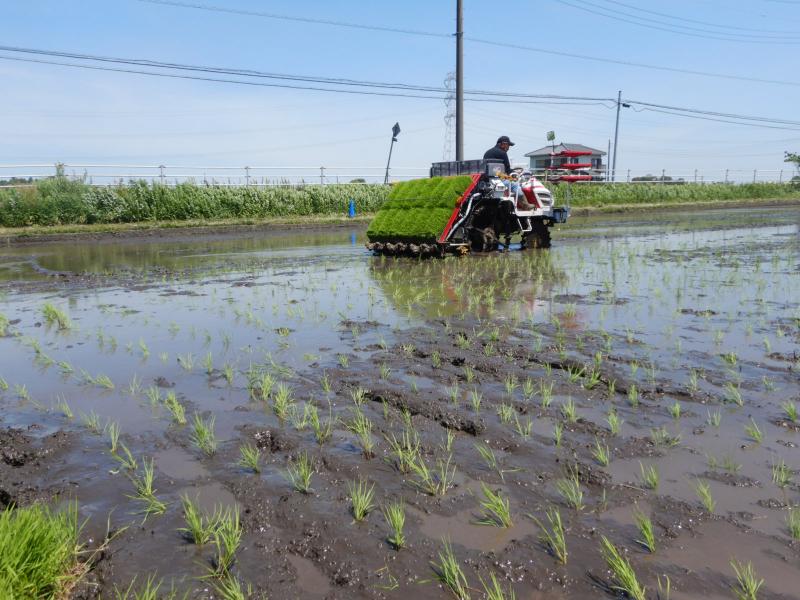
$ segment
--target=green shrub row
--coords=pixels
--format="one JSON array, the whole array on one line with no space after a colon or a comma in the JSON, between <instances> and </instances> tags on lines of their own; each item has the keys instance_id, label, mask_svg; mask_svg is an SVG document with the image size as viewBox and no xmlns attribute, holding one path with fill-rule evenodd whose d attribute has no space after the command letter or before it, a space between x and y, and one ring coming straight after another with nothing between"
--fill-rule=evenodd
<instances>
[{"instance_id":1,"label":"green shrub row","mask_svg":"<svg viewBox=\"0 0 800 600\"><path fill-rule=\"evenodd\" d=\"M248 218L346 214L350 199L354 199L357 213L376 212L383 207L395 211L412 211L401 218L400 212L380 213L367 232L393 239L395 235L418 240L439 236L456 202L471 181L469 176L421 179L398 183L392 186L354 184L310 185L299 187L227 187L186 183L175 186L138 182L98 188L64 177L55 177L17 188L0 188L0 226L57 225L92 223L122 223L170 220ZM754 183L748 184L636 183L632 184L582 184L554 186L557 204L584 207L630 204L666 204L773 198L800 198L800 184Z\"/></svg>"},{"instance_id":2,"label":"green shrub row","mask_svg":"<svg viewBox=\"0 0 800 600\"><path fill-rule=\"evenodd\" d=\"M183 183L176 186L168 186L140 181L118 186L96 187L62 177L38 181L34 186L0 189L0 225L8 227L94 223L122 223L167 220L244 218L303 215L320 215L347 214L350 199L354 199L357 213L375 212L384 204L390 190L384 185L337 184L324 186L312 185L300 187L224 187Z\"/></svg>"},{"instance_id":3,"label":"green shrub row","mask_svg":"<svg viewBox=\"0 0 800 600\"><path fill-rule=\"evenodd\" d=\"M685 183L583 184L578 183L568 187L563 184L553 186L557 204L562 205L567 203L577 207L595 207L624 204L667 204L777 198L800 198L800 185L771 183L727 184L722 183L706 184Z\"/></svg>"}]
</instances>

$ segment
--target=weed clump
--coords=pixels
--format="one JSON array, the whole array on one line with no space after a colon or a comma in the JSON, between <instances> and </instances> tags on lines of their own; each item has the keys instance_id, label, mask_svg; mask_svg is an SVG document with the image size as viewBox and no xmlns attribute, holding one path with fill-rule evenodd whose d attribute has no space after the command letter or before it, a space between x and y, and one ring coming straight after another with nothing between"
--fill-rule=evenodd
<instances>
[{"instance_id":1,"label":"weed clump","mask_svg":"<svg viewBox=\"0 0 800 600\"><path fill-rule=\"evenodd\" d=\"M73 503L64 510L55 511L43 505L37 504L23 508L8 507L0 513L0 598L32 598L53 599L66 597L71 586L80 575L78 556L80 548L78 541L80 530L77 505Z\"/></svg>"}]
</instances>

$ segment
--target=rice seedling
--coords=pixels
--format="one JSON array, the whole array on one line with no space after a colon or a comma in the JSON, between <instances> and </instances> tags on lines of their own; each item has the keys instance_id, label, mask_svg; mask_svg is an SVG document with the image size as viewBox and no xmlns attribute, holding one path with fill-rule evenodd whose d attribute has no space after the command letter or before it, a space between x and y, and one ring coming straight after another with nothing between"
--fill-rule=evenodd
<instances>
[{"instance_id":1,"label":"rice seedling","mask_svg":"<svg viewBox=\"0 0 800 600\"><path fill-rule=\"evenodd\" d=\"M567 401L561 405L561 412L564 418L570 423L576 423L578 419L576 404L570 396Z\"/></svg>"},{"instance_id":2,"label":"rice seedling","mask_svg":"<svg viewBox=\"0 0 800 600\"><path fill-rule=\"evenodd\" d=\"M596 368L590 372L588 377L585 378L583 385L584 389L590 390L596 387L601 381L601 372Z\"/></svg>"},{"instance_id":3,"label":"rice seedling","mask_svg":"<svg viewBox=\"0 0 800 600\"><path fill-rule=\"evenodd\" d=\"M652 520L637 508L634 512L634 519L641 538L642 539L635 540L651 553L656 553L656 548L655 537Z\"/></svg>"},{"instance_id":4,"label":"rice seedling","mask_svg":"<svg viewBox=\"0 0 800 600\"><path fill-rule=\"evenodd\" d=\"M798 410L795 402L791 400L787 400L781 404L781 408L782 408L786 417L790 422L795 423L798 421Z\"/></svg>"},{"instance_id":5,"label":"rice seedling","mask_svg":"<svg viewBox=\"0 0 800 600\"><path fill-rule=\"evenodd\" d=\"M349 364L349 358L347 355L343 354L339 354L338 357L338 361L341 367L343 368L347 368Z\"/></svg>"},{"instance_id":6,"label":"rice seedling","mask_svg":"<svg viewBox=\"0 0 800 600\"><path fill-rule=\"evenodd\" d=\"M6 391L9 389L9 385L7 381L1 376L0 377L0 391Z\"/></svg>"},{"instance_id":7,"label":"rice seedling","mask_svg":"<svg viewBox=\"0 0 800 600\"><path fill-rule=\"evenodd\" d=\"M553 382L545 383L544 380L540 380L541 405L543 409L547 409L551 405L553 396L552 392L554 386Z\"/></svg>"},{"instance_id":8,"label":"rice seedling","mask_svg":"<svg viewBox=\"0 0 800 600\"><path fill-rule=\"evenodd\" d=\"M180 425L185 425L187 422L185 414L185 408L179 401L174 391L169 391L164 400L164 405L170 413L174 422Z\"/></svg>"},{"instance_id":9,"label":"rice seedling","mask_svg":"<svg viewBox=\"0 0 800 600\"><path fill-rule=\"evenodd\" d=\"M616 380L609 380L607 388L607 394L609 398L613 398L615 396L616 392Z\"/></svg>"},{"instance_id":10,"label":"rice seedling","mask_svg":"<svg viewBox=\"0 0 800 600\"><path fill-rule=\"evenodd\" d=\"M105 389L112 390L116 387L115 386L111 379L107 376L103 374L98 374L94 379L94 383L99 386Z\"/></svg>"},{"instance_id":11,"label":"rice seedling","mask_svg":"<svg viewBox=\"0 0 800 600\"><path fill-rule=\"evenodd\" d=\"M792 471L782 458L777 461L771 465L773 482L779 487L784 488L788 486L792 483Z\"/></svg>"},{"instance_id":12,"label":"rice seedling","mask_svg":"<svg viewBox=\"0 0 800 600\"><path fill-rule=\"evenodd\" d=\"M654 446L659 447L673 447L678 445L681 439L680 435L673 436L663 427L655 429L651 429L651 440Z\"/></svg>"},{"instance_id":13,"label":"rice seedling","mask_svg":"<svg viewBox=\"0 0 800 600\"><path fill-rule=\"evenodd\" d=\"M90 411L88 415L81 413L81 418L84 425L90 432L96 435L100 435L102 430L102 426L100 420L100 416L93 411Z\"/></svg>"},{"instance_id":14,"label":"rice seedling","mask_svg":"<svg viewBox=\"0 0 800 600\"><path fill-rule=\"evenodd\" d=\"M616 412L612 408L609 412L606 418L606 422L608 423L610 432L612 436L618 436L621 430L621 427L624 420L619 417Z\"/></svg>"},{"instance_id":15,"label":"rice seedling","mask_svg":"<svg viewBox=\"0 0 800 600\"><path fill-rule=\"evenodd\" d=\"M681 404L677 400L669 407L669 412L673 419L677 420L681 418L682 410Z\"/></svg>"},{"instance_id":16,"label":"rice seedling","mask_svg":"<svg viewBox=\"0 0 800 600\"><path fill-rule=\"evenodd\" d=\"M482 400L482 395L480 391L475 387L470 393L470 403L472 408L475 413L480 413L480 411Z\"/></svg>"},{"instance_id":17,"label":"rice seedling","mask_svg":"<svg viewBox=\"0 0 800 600\"><path fill-rule=\"evenodd\" d=\"M273 402L272 407L273 411L278 418L283 421L289 414L294 404L293 395L291 389L285 383L279 383L273 398Z\"/></svg>"},{"instance_id":18,"label":"rice seedling","mask_svg":"<svg viewBox=\"0 0 800 600\"><path fill-rule=\"evenodd\" d=\"M459 600L470 600L469 586L464 573L451 547L449 540L442 539L443 548L438 554L438 562L430 563L439 582Z\"/></svg>"},{"instance_id":19,"label":"rice seedling","mask_svg":"<svg viewBox=\"0 0 800 600\"><path fill-rule=\"evenodd\" d=\"M515 421L515 429L518 434L522 437L526 438L531 436L533 424L532 418L528 415L523 422L518 417L515 413L514 423Z\"/></svg>"},{"instance_id":20,"label":"rice seedling","mask_svg":"<svg viewBox=\"0 0 800 600\"><path fill-rule=\"evenodd\" d=\"M373 501L374 497L374 484L368 486L364 480L360 479L356 482L351 482L348 487L351 503L352 514L356 522L364 520L369 513L374 507Z\"/></svg>"},{"instance_id":21,"label":"rice seedling","mask_svg":"<svg viewBox=\"0 0 800 600\"><path fill-rule=\"evenodd\" d=\"M151 386L145 391L145 395L148 400L153 407L159 405L161 401L160 391L156 386Z\"/></svg>"},{"instance_id":22,"label":"rice seedling","mask_svg":"<svg viewBox=\"0 0 800 600\"><path fill-rule=\"evenodd\" d=\"M504 497L498 492L492 490L481 481L481 487L483 498L480 502L482 510L482 514L477 523L484 525L489 525L508 528L511 527L512 523L510 512L510 500Z\"/></svg>"},{"instance_id":23,"label":"rice seedling","mask_svg":"<svg viewBox=\"0 0 800 600\"><path fill-rule=\"evenodd\" d=\"M63 509L56 511L43 504L35 503L26 507L9 506L0 511L0 590L2 597L10 600L18 598L66 598L77 580L86 572L89 566L79 563L81 549L79 539L81 528L78 519L78 508L76 503L71 503Z\"/></svg>"},{"instance_id":24,"label":"rice seedling","mask_svg":"<svg viewBox=\"0 0 800 600\"><path fill-rule=\"evenodd\" d=\"M448 455L447 460L437 459L435 472L429 467L420 452L411 466L412 472L416 478L410 483L422 492L432 496L444 496L452 485L455 474L456 467L451 465L452 459L452 455Z\"/></svg>"},{"instance_id":25,"label":"rice seedling","mask_svg":"<svg viewBox=\"0 0 800 600\"><path fill-rule=\"evenodd\" d=\"M331 392L332 388L327 372L323 372L323 375L321 379L321 385L323 392L327 394Z\"/></svg>"},{"instance_id":26,"label":"rice seedling","mask_svg":"<svg viewBox=\"0 0 800 600\"><path fill-rule=\"evenodd\" d=\"M412 344L402 344L401 349L406 358L411 358L413 355L416 349L414 345Z\"/></svg>"},{"instance_id":27,"label":"rice seedling","mask_svg":"<svg viewBox=\"0 0 800 600\"><path fill-rule=\"evenodd\" d=\"M494 573L492 572L488 583L479 576L484 592L486 600L515 600L516 596L511 586L506 593L500 582Z\"/></svg>"},{"instance_id":28,"label":"rice seedling","mask_svg":"<svg viewBox=\"0 0 800 600\"><path fill-rule=\"evenodd\" d=\"M252 470L253 472L257 474L261 472L260 460L261 456L261 452L259 448L249 443L241 446L240 449L240 459L238 463L241 467Z\"/></svg>"},{"instance_id":29,"label":"rice seedling","mask_svg":"<svg viewBox=\"0 0 800 600\"><path fill-rule=\"evenodd\" d=\"M696 393L699 389L699 376L698 371L694 369L690 369L688 384L688 388L691 393Z\"/></svg>"},{"instance_id":30,"label":"rice seedling","mask_svg":"<svg viewBox=\"0 0 800 600\"><path fill-rule=\"evenodd\" d=\"M118 451L112 455L114 459L120 463L120 468L134 473L138 468L138 462L124 443L120 443Z\"/></svg>"},{"instance_id":31,"label":"rice seedling","mask_svg":"<svg viewBox=\"0 0 800 600\"><path fill-rule=\"evenodd\" d=\"M658 471L655 465L650 465L646 467L640 462L640 480L643 486L647 489L657 491L660 479Z\"/></svg>"},{"instance_id":32,"label":"rice seedling","mask_svg":"<svg viewBox=\"0 0 800 600\"><path fill-rule=\"evenodd\" d=\"M501 403L497 409L497 413L501 423L506 424L510 423L515 413L513 406L509 404Z\"/></svg>"},{"instance_id":33,"label":"rice seedling","mask_svg":"<svg viewBox=\"0 0 800 600\"><path fill-rule=\"evenodd\" d=\"M466 335L462 333L458 333L456 337L456 343L457 347L463 350L469 349L471 346L471 342L470 338Z\"/></svg>"},{"instance_id":34,"label":"rice seedling","mask_svg":"<svg viewBox=\"0 0 800 600\"><path fill-rule=\"evenodd\" d=\"M360 445L365 458L369 459L374 456L374 441L372 435L372 430L373 426L371 420L356 406L353 419L346 424L347 428L358 436Z\"/></svg>"},{"instance_id":35,"label":"rice seedling","mask_svg":"<svg viewBox=\"0 0 800 600\"><path fill-rule=\"evenodd\" d=\"M144 508L142 510L146 518L152 514L162 514L166 511L167 505L163 501L159 500L155 494L156 491L153 486L155 473L154 468L154 462L152 458L149 459L145 458L142 462L142 475L134 474L131 478L136 494L128 497L143 504Z\"/></svg>"},{"instance_id":36,"label":"rice seedling","mask_svg":"<svg viewBox=\"0 0 800 600\"><path fill-rule=\"evenodd\" d=\"M48 326L56 325L59 330L68 330L72 328L72 324L66 313L57 308L52 303L45 303L42 307L42 315Z\"/></svg>"},{"instance_id":37,"label":"rice seedling","mask_svg":"<svg viewBox=\"0 0 800 600\"><path fill-rule=\"evenodd\" d=\"M318 444L322 445L332 437L333 427L332 409L329 404L329 419L323 423L320 418L318 408L312 404L313 405L309 405L309 422Z\"/></svg>"},{"instance_id":38,"label":"rice seedling","mask_svg":"<svg viewBox=\"0 0 800 600\"><path fill-rule=\"evenodd\" d=\"M391 368L385 363L381 363L379 370L380 378L385 380L388 379L391 373Z\"/></svg>"},{"instance_id":39,"label":"rice seedling","mask_svg":"<svg viewBox=\"0 0 800 600\"><path fill-rule=\"evenodd\" d=\"M451 403L457 405L459 399L460 393L460 389L457 381L454 381L453 385L447 388L448 393Z\"/></svg>"},{"instance_id":40,"label":"rice seedling","mask_svg":"<svg viewBox=\"0 0 800 600\"><path fill-rule=\"evenodd\" d=\"M584 509L583 498L583 492L580 486L577 470L573 470L563 478L556 480L555 484L556 490L567 505L578 511Z\"/></svg>"},{"instance_id":41,"label":"rice seedling","mask_svg":"<svg viewBox=\"0 0 800 600\"><path fill-rule=\"evenodd\" d=\"M31 399L30 394L25 384L15 384L15 393L20 400L24 401L28 401Z\"/></svg>"},{"instance_id":42,"label":"rice seedling","mask_svg":"<svg viewBox=\"0 0 800 600\"><path fill-rule=\"evenodd\" d=\"M471 383L475 380L476 376L475 370L469 365L465 365L462 370L465 379L467 383Z\"/></svg>"},{"instance_id":43,"label":"rice seedling","mask_svg":"<svg viewBox=\"0 0 800 600\"><path fill-rule=\"evenodd\" d=\"M314 471L314 462L307 452L303 452L295 461L290 461L287 467L286 477L296 491L305 494L309 494L312 490L310 486L311 481Z\"/></svg>"},{"instance_id":44,"label":"rice seedling","mask_svg":"<svg viewBox=\"0 0 800 600\"><path fill-rule=\"evenodd\" d=\"M112 422L107 423L106 430L107 434L108 432L109 440L110 452L114 455L117 451L119 441L120 429L118 422Z\"/></svg>"},{"instance_id":45,"label":"rice seedling","mask_svg":"<svg viewBox=\"0 0 800 600\"><path fill-rule=\"evenodd\" d=\"M254 598L252 585L248 584L244 588L239 578L229 574L222 577L217 581L213 582L213 586L216 592L219 596L220 600L247 600L250 598Z\"/></svg>"},{"instance_id":46,"label":"rice seedling","mask_svg":"<svg viewBox=\"0 0 800 600\"><path fill-rule=\"evenodd\" d=\"M737 600L757 600L758 591L762 587L764 580L758 578L756 573L750 561L745 565L736 560L732 560L730 563L737 578L737 585L733 590L737 597Z\"/></svg>"},{"instance_id":47,"label":"rice seedling","mask_svg":"<svg viewBox=\"0 0 800 600\"><path fill-rule=\"evenodd\" d=\"M601 444L600 438L595 437L595 445L592 451L592 455L597 462L602 466L607 467L610 462L611 453L607 444Z\"/></svg>"},{"instance_id":48,"label":"rice seedling","mask_svg":"<svg viewBox=\"0 0 800 600\"><path fill-rule=\"evenodd\" d=\"M629 404L634 408L639 407L639 393L636 385L632 384L628 390L628 395L627 393Z\"/></svg>"},{"instance_id":49,"label":"rice seedling","mask_svg":"<svg viewBox=\"0 0 800 600\"><path fill-rule=\"evenodd\" d=\"M504 385L506 393L512 398L514 394L519 385L517 378L513 375L508 375L504 380Z\"/></svg>"},{"instance_id":50,"label":"rice seedling","mask_svg":"<svg viewBox=\"0 0 800 600\"><path fill-rule=\"evenodd\" d=\"M217 578L228 574L234 562L236 552L241 542L242 532L239 509L237 505L221 510L218 514L216 527L214 529L213 538L215 549L215 568L213 573Z\"/></svg>"},{"instance_id":51,"label":"rice seedling","mask_svg":"<svg viewBox=\"0 0 800 600\"><path fill-rule=\"evenodd\" d=\"M177 360L179 364L182 368L188 372L190 372L194 369L195 359L191 352L186 354L182 356L178 354Z\"/></svg>"},{"instance_id":52,"label":"rice seedling","mask_svg":"<svg viewBox=\"0 0 800 600\"><path fill-rule=\"evenodd\" d=\"M701 503L707 512L713 513L716 506L716 502L713 498L709 484L698 479L695 482L693 486L696 494Z\"/></svg>"},{"instance_id":53,"label":"rice seedling","mask_svg":"<svg viewBox=\"0 0 800 600\"><path fill-rule=\"evenodd\" d=\"M350 390L350 395L353 402L357 407L363 405L366 400L367 395L367 391L360 387Z\"/></svg>"},{"instance_id":54,"label":"rice seedling","mask_svg":"<svg viewBox=\"0 0 800 600\"><path fill-rule=\"evenodd\" d=\"M414 430L410 428L405 428L398 439L393 432L385 438L389 447L390 455L394 460L394 464L400 473L409 473L420 452L420 441L418 433Z\"/></svg>"},{"instance_id":55,"label":"rice seedling","mask_svg":"<svg viewBox=\"0 0 800 600\"><path fill-rule=\"evenodd\" d=\"M142 585L135 589L137 577L135 577L125 589L119 589L115 583L114 590L114 600L176 600L178 597L178 592L173 587L169 590L162 590L163 580L156 580L155 574L150 574Z\"/></svg>"},{"instance_id":56,"label":"rice seedling","mask_svg":"<svg viewBox=\"0 0 800 600\"><path fill-rule=\"evenodd\" d=\"M721 411L717 410L712 413L710 410L707 410L707 419L706 421L708 425L716 428L720 428L722 417Z\"/></svg>"},{"instance_id":57,"label":"rice seedling","mask_svg":"<svg viewBox=\"0 0 800 600\"><path fill-rule=\"evenodd\" d=\"M745 432L751 440L752 439L756 444L760 444L763 440L763 433L758 426L751 416L750 420L750 424L745 426Z\"/></svg>"},{"instance_id":58,"label":"rice seedling","mask_svg":"<svg viewBox=\"0 0 800 600\"><path fill-rule=\"evenodd\" d=\"M397 551L405 546L406 540L403 530L405 521L405 507L403 502L393 502L384 506L383 510L383 514L387 524L391 530L391 535L386 539Z\"/></svg>"},{"instance_id":59,"label":"rice seedling","mask_svg":"<svg viewBox=\"0 0 800 600\"><path fill-rule=\"evenodd\" d=\"M601 543L601 553L608 567L613 572L616 584L612 588L624 593L633 600L646 600L646 588L640 584L634 570L627 559L622 556L617 548L604 536L602 536Z\"/></svg>"},{"instance_id":60,"label":"rice seedling","mask_svg":"<svg viewBox=\"0 0 800 600\"><path fill-rule=\"evenodd\" d=\"M8 330L10 322L8 318L4 314L0 313L0 337L6 337L8 334Z\"/></svg>"},{"instance_id":61,"label":"rice seedling","mask_svg":"<svg viewBox=\"0 0 800 600\"><path fill-rule=\"evenodd\" d=\"M191 500L187 493L181 497L183 514L186 526L178 529L184 536L194 544L199 546L203 546L209 543L212 539L221 513L221 509L216 509L213 515L209 516L203 515L196 502Z\"/></svg>"},{"instance_id":62,"label":"rice seedling","mask_svg":"<svg viewBox=\"0 0 800 600\"><path fill-rule=\"evenodd\" d=\"M800 511L796 508L790 508L786 517L786 522L789 533L792 538L796 540L800 540Z\"/></svg>"},{"instance_id":63,"label":"rice seedling","mask_svg":"<svg viewBox=\"0 0 800 600\"><path fill-rule=\"evenodd\" d=\"M741 407L744 403L739 386L731 382L726 382L724 389L725 390L724 399L727 402L733 403Z\"/></svg>"},{"instance_id":64,"label":"rice seedling","mask_svg":"<svg viewBox=\"0 0 800 600\"><path fill-rule=\"evenodd\" d=\"M563 434L563 424L560 422L556 422L554 426L553 435L554 444L556 447L560 447L562 442Z\"/></svg>"},{"instance_id":65,"label":"rice seedling","mask_svg":"<svg viewBox=\"0 0 800 600\"><path fill-rule=\"evenodd\" d=\"M57 399L56 407L62 414L65 418L69 419L73 419L74 417L73 411L63 396L58 396Z\"/></svg>"},{"instance_id":66,"label":"rice seedling","mask_svg":"<svg viewBox=\"0 0 800 600\"><path fill-rule=\"evenodd\" d=\"M764 387L765 390L769 392L775 391L776 387L775 383L772 380L765 376L763 376L762 379L762 383Z\"/></svg>"},{"instance_id":67,"label":"rice seedling","mask_svg":"<svg viewBox=\"0 0 800 600\"><path fill-rule=\"evenodd\" d=\"M541 529L540 539L547 547L549 552L562 564L566 565L568 556L566 547L565 532L560 513L556 508L548 508L546 515L549 524L549 528L542 523L539 519L532 515L528 515L537 525Z\"/></svg>"}]
</instances>

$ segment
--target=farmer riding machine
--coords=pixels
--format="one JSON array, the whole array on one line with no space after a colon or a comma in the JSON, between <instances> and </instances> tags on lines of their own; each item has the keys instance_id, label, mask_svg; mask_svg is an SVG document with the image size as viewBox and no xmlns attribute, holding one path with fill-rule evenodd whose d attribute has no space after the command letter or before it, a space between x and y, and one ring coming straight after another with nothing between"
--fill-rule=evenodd
<instances>
[{"instance_id":1,"label":"farmer riding machine","mask_svg":"<svg viewBox=\"0 0 800 600\"><path fill-rule=\"evenodd\" d=\"M504 172L503 162L490 160L475 160L438 163L431 165L431 178L395 183L388 199L368 228L368 249L378 254L418 256L443 256L449 252L464 254L470 251L483 252L509 249L512 237L519 234L522 249L546 248L550 246L550 227L555 223L565 223L569 215L569 208L554 207L553 194L530 173L525 171L508 176Z\"/></svg>"}]
</instances>

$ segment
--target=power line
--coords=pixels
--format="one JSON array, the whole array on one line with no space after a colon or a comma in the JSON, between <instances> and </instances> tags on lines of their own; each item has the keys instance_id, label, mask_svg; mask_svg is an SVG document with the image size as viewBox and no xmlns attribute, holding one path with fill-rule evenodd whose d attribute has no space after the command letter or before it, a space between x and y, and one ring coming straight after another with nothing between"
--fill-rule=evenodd
<instances>
[{"instance_id":1,"label":"power line","mask_svg":"<svg viewBox=\"0 0 800 600\"><path fill-rule=\"evenodd\" d=\"M151 60L102 56L79 53L6 46L0 45L0 51L91 61L164 69L260 78L307 82L327 85L375 88L442 94L448 94L449 90L445 87L426 86L392 82L382 82L290 74L265 72L248 69L194 65ZM469 95L516 98L575 101L579 103L599 103L611 101L607 98L545 94L533 94L497 91L477 90L464 90ZM55 63L64 66L80 66L73 63ZM131 71L140 74L149 74L137 71ZM335 91L330 88L321 91ZM419 96L427 98L439 96ZM299 89L313 89L300 87Z\"/></svg>"},{"instance_id":2,"label":"power line","mask_svg":"<svg viewBox=\"0 0 800 600\"><path fill-rule=\"evenodd\" d=\"M618 5L633 10L654 15L663 17L674 20L704 25L721 29L729 29L738 31L760 33L774 34L777 36L784 36L793 38L800 37L800 32L795 32L780 30L759 29L733 26L706 21L692 19L681 16L675 16L629 4L615 0L600 0L606 3Z\"/></svg>"},{"instance_id":3,"label":"power line","mask_svg":"<svg viewBox=\"0 0 800 600\"><path fill-rule=\"evenodd\" d=\"M629 99L625 99L624 102L649 107L677 111L728 118L764 122L800 126L800 121L777 119L758 116L744 115L697 109L664 105L653 103Z\"/></svg>"},{"instance_id":4,"label":"power line","mask_svg":"<svg viewBox=\"0 0 800 600\"><path fill-rule=\"evenodd\" d=\"M50 60L5 56L0 55L0 60L43 64L91 70L133 74L176 79L244 85L250 86L323 92L340 93L355 95L444 100L444 96L427 94L387 92L355 89L342 89L313 86L294 85L209 77L171 73L156 72L134 69L71 63ZM560 104L577 105L598 104L582 101L570 101L542 99L538 100L525 99L524 97L507 99L491 97L465 98L468 102L498 103L533 104Z\"/></svg>"},{"instance_id":5,"label":"power line","mask_svg":"<svg viewBox=\"0 0 800 600\"><path fill-rule=\"evenodd\" d=\"M446 87L421 86L417 85L286 74L267 73L258 71L182 64L141 59L118 58L48 50L0 46L1 51L51 57L67 57L80 60L168 69L172 71L188 71L192 74L147 70L56 61L43 58L28 58L0 55L0 59L102 71L108 71L168 78L254 86L361 95L444 100L450 92ZM480 90L469 90L464 93L480 96L465 99L471 102L483 102L529 104L557 104L602 105L608 107L604 102L613 102L613 108L619 104L617 99L582 96L569 96L550 94L533 94ZM777 126L800 126L800 121L729 113L666 105L635 100L625 99L626 103L638 105L653 110L667 111L671 114L685 113L728 120L722 122L752 125L761 123L770 128L782 128ZM196 72L248 77L276 79L315 85L300 85L296 83L281 83L202 76Z\"/></svg>"},{"instance_id":6,"label":"power line","mask_svg":"<svg viewBox=\"0 0 800 600\"><path fill-rule=\"evenodd\" d=\"M665 23L656 20L629 14L624 12L607 9L593 5L594 9L572 3L567 0L557 0L560 4L585 12L605 17L610 19L632 24L642 27L698 38L747 43L766 44L800 44L800 40L770 40L748 39L739 35L716 32L685 26L678 26L671 23Z\"/></svg>"},{"instance_id":7,"label":"power line","mask_svg":"<svg viewBox=\"0 0 800 600\"><path fill-rule=\"evenodd\" d=\"M374 25L368 25L335 20L292 16L281 14L230 8L206 4L182 2L170 0L135 0L144 3L183 8L188 8L253 17L333 26L347 28L405 34L429 37L444 38L452 38L451 34Z\"/></svg>"},{"instance_id":8,"label":"power line","mask_svg":"<svg viewBox=\"0 0 800 600\"><path fill-rule=\"evenodd\" d=\"M643 63L632 61L614 59L560 51L543 48L469 37L465 36L465 40L473 43L508 48L576 59L656 70L708 77L769 84L793 86L800 86L800 82L759 78L739 75L718 73Z\"/></svg>"},{"instance_id":9,"label":"power line","mask_svg":"<svg viewBox=\"0 0 800 600\"><path fill-rule=\"evenodd\" d=\"M494 45L564 57L640 68L644 68L698 76L780 85L800 86L800 82L752 77L746 76L680 68L593 56L540 48L508 44L464 36L465 40L474 43ZM139 2L184 8L192 8L202 10L291 21L305 22L317 24L366 30L373 30L385 32L443 38L451 38L452 34L397 28L385 27L322 19L315 19L270 13L227 8L213 5L181 2L170 0L135 0Z\"/></svg>"}]
</instances>

